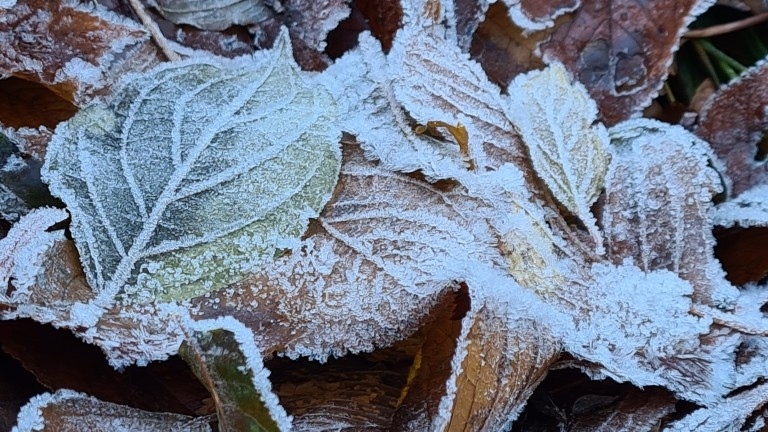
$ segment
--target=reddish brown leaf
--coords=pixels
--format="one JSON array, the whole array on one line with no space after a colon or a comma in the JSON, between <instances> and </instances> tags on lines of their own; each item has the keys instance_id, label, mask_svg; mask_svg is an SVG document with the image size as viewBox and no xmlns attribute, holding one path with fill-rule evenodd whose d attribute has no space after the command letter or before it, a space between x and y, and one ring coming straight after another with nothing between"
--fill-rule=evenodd
<instances>
[{"instance_id":1,"label":"reddish brown leaf","mask_svg":"<svg viewBox=\"0 0 768 432\"><path fill-rule=\"evenodd\" d=\"M86 430L93 432L109 432L131 430L137 431L150 430L160 430L172 432L207 432L211 431L206 418L196 418L175 414L144 411L129 407L105 402L89 396L69 390L60 390L53 394L47 393L32 398L28 404L23 407L19 416L18 431L79 432Z\"/></svg>"},{"instance_id":2,"label":"reddish brown leaf","mask_svg":"<svg viewBox=\"0 0 768 432\"><path fill-rule=\"evenodd\" d=\"M12 75L26 80L44 85L65 100L81 106L115 82L126 71L139 70L158 62L155 49L149 42L148 34L139 26L106 11L96 13L83 7L59 1L33 0L21 0L12 8L4 11L0 23L0 43L5 47L0 54L0 75Z\"/></svg>"},{"instance_id":3,"label":"reddish brown leaf","mask_svg":"<svg viewBox=\"0 0 768 432\"><path fill-rule=\"evenodd\" d=\"M354 0L355 4L367 20L372 32L379 40L385 53L389 52L396 32L400 26L403 15L403 11L400 2L392 0Z\"/></svg>"},{"instance_id":4,"label":"reddish brown leaf","mask_svg":"<svg viewBox=\"0 0 768 432\"><path fill-rule=\"evenodd\" d=\"M765 246L768 242L768 227L755 227L747 228L735 227L728 229L716 231L717 243L715 253L727 274L728 280L737 285L742 285L749 282L758 282L768 276L768 251Z\"/></svg>"},{"instance_id":5,"label":"reddish brown leaf","mask_svg":"<svg viewBox=\"0 0 768 432\"><path fill-rule=\"evenodd\" d=\"M569 432L586 432L599 430L621 432L650 431L659 426L662 419L669 414L675 411L676 399L667 391L657 388L651 388L644 390L633 388L616 402L606 407L600 407L595 410L589 410L588 401L582 397L577 403L581 401L583 407L588 409L583 412L578 412L576 403L574 409L577 415L576 420L570 423Z\"/></svg>"},{"instance_id":6,"label":"reddish brown leaf","mask_svg":"<svg viewBox=\"0 0 768 432\"><path fill-rule=\"evenodd\" d=\"M617 265L629 258L639 267L646 271L664 269L674 272L694 286L696 298L704 304L711 304L714 288L722 279L723 275L712 255L714 240L710 230L711 222L708 212L712 197L720 190L720 180L715 171L708 166L707 145L684 129L653 121L638 119L622 123L611 129L613 159L606 181L600 218L605 234L609 258Z\"/></svg>"},{"instance_id":7,"label":"reddish brown leaf","mask_svg":"<svg viewBox=\"0 0 768 432\"><path fill-rule=\"evenodd\" d=\"M768 127L768 119L765 108L768 104L768 62L762 62L744 73L739 79L718 91L705 106L695 133L710 143L718 157L723 161L726 167L726 173L733 184L729 195L736 196L752 187L768 182L768 165L757 149L764 132Z\"/></svg>"},{"instance_id":8,"label":"reddish brown leaf","mask_svg":"<svg viewBox=\"0 0 768 432\"><path fill-rule=\"evenodd\" d=\"M539 46L545 62L560 61L588 88L600 108L603 121L610 126L628 118L648 106L664 83L673 54L679 45L680 37L694 17L705 10L712 2L705 0L687 0L683 2L651 3L642 3L629 0L601 0L586 2L575 12L559 19L550 39Z\"/></svg>"},{"instance_id":9,"label":"reddish brown leaf","mask_svg":"<svg viewBox=\"0 0 768 432\"><path fill-rule=\"evenodd\" d=\"M470 52L473 58L482 65L490 80L503 88L518 74L543 67L543 63L534 53L535 48L544 33L536 33L529 35L524 35L524 31L509 19L507 10L503 3L497 2L490 6L484 20L479 26L471 41L471 47Z\"/></svg>"}]
</instances>

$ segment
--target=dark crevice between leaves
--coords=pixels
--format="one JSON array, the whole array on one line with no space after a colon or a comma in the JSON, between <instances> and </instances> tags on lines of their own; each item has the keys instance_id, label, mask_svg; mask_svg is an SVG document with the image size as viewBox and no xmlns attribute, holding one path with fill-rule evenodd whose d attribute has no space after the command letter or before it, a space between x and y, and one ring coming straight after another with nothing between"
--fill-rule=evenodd
<instances>
[{"instance_id":1,"label":"dark crevice between leaves","mask_svg":"<svg viewBox=\"0 0 768 432\"><path fill-rule=\"evenodd\" d=\"M551 370L545 380L537 387L524 410L514 425L512 432L539 432L568 429L572 427L578 430L588 430L599 425L604 428L611 425L612 417L625 415L630 416L651 417L663 411L672 412L663 420L666 421L671 416L683 417L697 408L696 404L679 403L668 390L658 387L647 387L642 390L628 383L618 383L610 379L598 380L591 380L587 375L576 369Z\"/></svg>"},{"instance_id":2,"label":"dark crevice between leaves","mask_svg":"<svg viewBox=\"0 0 768 432\"><path fill-rule=\"evenodd\" d=\"M28 319L19 319L10 321L0 321L0 347L35 377L49 392L65 388L85 393L105 401L156 412L170 412L193 416L199 412L208 393L196 379L184 362L176 356L162 362L154 362L145 367L131 366L119 372L112 368L99 348L85 343L68 331L55 329L49 325L43 325ZM40 387L35 391L40 394Z\"/></svg>"},{"instance_id":3,"label":"dark crevice between leaves","mask_svg":"<svg viewBox=\"0 0 768 432\"><path fill-rule=\"evenodd\" d=\"M26 127L35 128L43 126L53 130L59 122L69 119L77 112L77 107L52 91L48 88L40 84L15 77L10 77L0 81L0 123L5 126L15 128Z\"/></svg>"},{"instance_id":4,"label":"dark crevice between leaves","mask_svg":"<svg viewBox=\"0 0 768 432\"><path fill-rule=\"evenodd\" d=\"M754 227L746 228L738 227L728 228L716 227L714 232L717 242L714 252L716 257L720 262L727 275L727 279L735 285L743 285L749 282L759 282L768 276L768 251L765 247L768 242L768 227Z\"/></svg>"},{"instance_id":5,"label":"dark crevice between leaves","mask_svg":"<svg viewBox=\"0 0 768 432\"><path fill-rule=\"evenodd\" d=\"M33 396L45 392L47 389L39 383L33 374L23 368L21 363L2 350L4 345L2 340L0 340L0 370L2 370L2 374L0 374L0 430L5 431L10 430L16 423L17 416L20 409Z\"/></svg>"}]
</instances>

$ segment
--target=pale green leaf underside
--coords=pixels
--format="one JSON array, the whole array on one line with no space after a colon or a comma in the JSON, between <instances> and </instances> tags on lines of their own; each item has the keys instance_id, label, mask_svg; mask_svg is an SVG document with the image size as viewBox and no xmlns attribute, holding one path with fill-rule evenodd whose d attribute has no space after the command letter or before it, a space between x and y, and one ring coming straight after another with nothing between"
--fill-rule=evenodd
<instances>
[{"instance_id":1,"label":"pale green leaf underside","mask_svg":"<svg viewBox=\"0 0 768 432\"><path fill-rule=\"evenodd\" d=\"M610 156L607 150L609 141L607 132L602 124L594 124L597 118L597 106L582 85L572 83L564 67L559 64L554 64L542 71L534 71L517 77L509 86L509 92L513 105L507 108L507 113L519 131L528 148L534 169L550 190L556 199L584 222L598 245L602 243L589 208L597 199L602 189L606 172L610 163Z\"/></svg>"},{"instance_id":2,"label":"pale green leaf underside","mask_svg":"<svg viewBox=\"0 0 768 432\"><path fill-rule=\"evenodd\" d=\"M89 106L58 128L49 148L43 174L54 193L63 199L72 215L72 229L90 284L103 294L133 293L141 298L190 298L235 282L296 241L304 233L309 218L316 216L329 198L338 178L340 159L335 105L328 93L304 83L291 56L285 34L272 53L255 65L242 67L203 61L171 63L128 81L108 105Z\"/></svg>"}]
</instances>

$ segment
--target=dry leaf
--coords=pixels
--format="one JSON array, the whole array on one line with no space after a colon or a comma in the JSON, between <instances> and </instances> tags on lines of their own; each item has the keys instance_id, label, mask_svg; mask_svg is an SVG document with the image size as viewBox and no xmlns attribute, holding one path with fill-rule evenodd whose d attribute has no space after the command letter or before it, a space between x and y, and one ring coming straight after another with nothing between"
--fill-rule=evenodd
<instances>
[{"instance_id":1,"label":"dry leaf","mask_svg":"<svg viewBox=\"0 0 768 432\"><path fill-rule=\"evenodd\" d=\"M35 282L35 277L42 263L41 258L54 242L63 239L62 231L49 233L44 230L67 218L66 212L60 209L48 208L40 208L32 211L11 227L6 237L0 239L0 286L8 286L10 281L14 289L3 292L0 296L0 301L6 305L13 303L23 303L29 300L29 289Z\"/></svg>"},{"instance_id":2,"label":"dry leaf","mask_svg":"<svg viewBox=\"0 0 768 432\"><path fill-rule=\"evenodd\" d=\"M680 38L694 18L712 5L714 0L689 0L684 2L646 3L604 0L585 2L574 12L559 20L549 39L540 45L541 56L547 63L562 62L576 79L584 84L599 107L601 119L609 126L627 119L649 105L664 83L675 51L679 46Z\"/></svg>"},{"instance_id":3,"label":"dry leaf","mask_svg":"<svg viewBox=\"0 0 768 432\"><path fill-rule=\"evenodd\" d=\"M628 259L646 272L664 268L689 281L694 287L696 300L704 304L711 304L717 295L716 288L724 280L724 275L713 255L714 239L710 231L712 223L708 213L712 198L722 188L718 173L708 166L710 151L707 144L680 127L653 121L637 119L616 125L611 130L613 161L606 179L606 192L599 221L604 228L609 259L618 265Z\"/></svg>"},{"instance_id":4,"label":"dry leaf","mask_svg":"<svg viewBox=\"0 0 768 432\"><path fill-rule=\"evenodd\" d=\"M700 119L695 131L698 136L709 142L717 155L724 162L726 170L722 173L729 181L729 196L737 196L749 189L768 183L768 164L759 154L760 138L768 125L765 108L768 103L768 61L762 61L748 70L738 79L717 91L703 108Z\"/></svg>"},{"instance_id":5,"label":"dry leaf","mask_svg":"<svg viewBox=\"0 0 768 432\"><path fill-rule=\"evenodd\" d=\"M23 0L0 15L0 43L5 47L0 56L0 76L12 75L30 81L42 84L64 99L81 107L109 87L128 70L140 70L157 63L156 50L149 42L149 35L138 25L106 11L92 9L59 1Z\"/></svg>"},{"instance_id":6,"label":"dry leaf","mask_svg":"<svg viewBox=\"0 0 768 432\"><path fill-rule=\"evenodd\" d=\"M155 413L101 401L87 395L69 390L59 390L54 393L45 393L34 397L24 406L19 414L17 426L12 431L17 432L47 431L64 432L79 432L86 430L97 432L123 432L153 430L161 430L171 432L208 432L212 430L205 419L169 413Z\"/></svg>"},{"instance_id":7,"label":"dry leaf","mask_svg":"<svg viewBox=\"0 0 768 432\"><path fill-rule=\"evenodd\" d=\"M463 194L442 192L425 183L389 171L365 161L359 149L347 146L338 187L332 199L300 248L242 282L194 301L200 309L199 315L207 317L227 313L255 329L263 327L260 322L273 322L256 336L266 353L277 350L291 357L305 356L322 359L351 352L372 351L375 347L385 346L415 331L443 291L452 287L467 275L471 267L486 267L500 261L501 256L487 227L472 217L473 201Z\"/></svg>"}]
</instances>

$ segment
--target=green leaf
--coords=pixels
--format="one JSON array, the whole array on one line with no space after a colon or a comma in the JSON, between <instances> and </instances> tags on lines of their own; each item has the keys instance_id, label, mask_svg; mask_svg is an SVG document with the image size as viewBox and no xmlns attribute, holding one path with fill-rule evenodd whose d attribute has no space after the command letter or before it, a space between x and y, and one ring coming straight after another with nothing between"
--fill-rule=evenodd
<instances>
[{"instance_id":1,"label":"green leaf","mask_svg":"<svg viewBox=\"0 0 768 432\"><path fill-rule=\"evenodd\" d=\"M260 354L252 343L253 334L240 323L229 318L202 322L181 347L179 353L190 366L193 372L210 392L216 407L220 431L277 431L290 426L290 421L285 412L278 404L277 398L271 390L271 385L267 379L268 372L263 367Z\"/></svg>"},{"instance_id":2,"label":"green leaf","mask_svg":"<svg viewBox=\"0 0 768 432\"><path fill-rule=\"evenodd\" d=\"M305 232L309 218L317 216L337 183L341 157L335 105L328 92L304 82L292 57L285 31L273 50L248 60L196 60L165 64L152 71L129 79L108 104L93 104L56 129L42 173L54 194L62 198L72 215L72 229L89 282L107 300L122 292L141 299L180 299L198 296L239 280L294 245Z\"/></svg>"}]
</instances>

